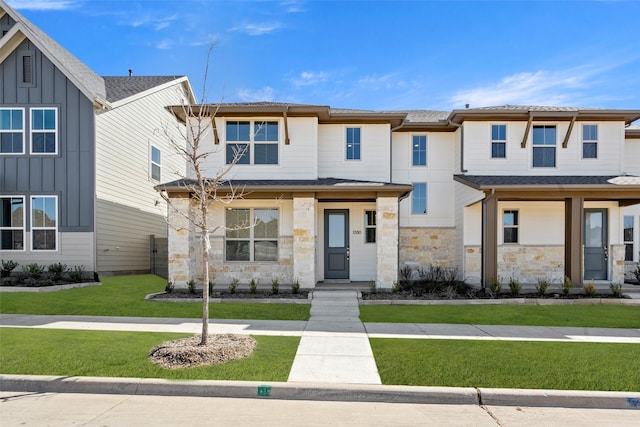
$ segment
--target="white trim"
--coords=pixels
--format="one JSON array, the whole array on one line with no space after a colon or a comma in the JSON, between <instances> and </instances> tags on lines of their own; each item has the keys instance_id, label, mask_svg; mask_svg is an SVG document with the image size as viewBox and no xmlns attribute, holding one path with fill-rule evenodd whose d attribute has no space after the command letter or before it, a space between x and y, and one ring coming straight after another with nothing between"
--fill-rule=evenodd
<instances>
[{"instance_id":1,"label":"white trim","mask_svg":"<svg viewBox=\"0 0 640 427\"><path fill-rule=\"evenodd\" d=\"M153 144L150 144L149 153L149 178L154 181L159 182L161 181L162 173L162 150L157 146ZM153 150L155 149L158 151L160 156L160 161L161 162L157 163L153 161ZM157 166L159 169L159 176L157 179L153 177L153 166Z\"/></svg>"},{"instance_id":2,"label":"white trim","mask_svg":"<svg viewBox=\"0 0 640 427\"><path fill-rule=\"evenodd\" d=\"M58 195L31 195L30 198L30 210L29 208L31 222L30 225L30 229L31 233L30 237L31 243L30 249L34 252L55 252L59 251L59 239L58 230L59 222L58 199ZM55 207L55 227L35 227L33 223L33 215L34 199L36 198L53 198ZM52 230L52 228L55 232L55 249L35 249L33 243L33 239L35 234L34 231L39 230Z\"/></svg>"},{"instance_id":3,"label":"white trim","mask_svg":"<svg viewBox=\"0 0 640 427\"><path fill-rule=\"evenodd\" d=\"M489 138L490 142L489 149L489 159L493 161L494 160L507 160L508 132L508 123L489 123ZM493 138L493 126L505 126L505 139L503 140L496 139L495 141ZM504 151L504 157L493 157L493 143L503 143L505 148Z\"/></svg>"},{"instance_id":4,"label":"white trim","mask_svg":"<svg viewBox=\"0 0 640 427\"><path fill-rule=\"evenodd\" d=\"M23 245L22 249L0 249L0 252L14 253L19 252L26 252L27 243L26 220L26 200L25 196L19 195L1 195L0 199L22 199L22 227L15 227L11 226L7 227L0 226L0 231L9 230L22 230L23 234Z\"/></svg>"},{"instance_id":5,"label":"white trim","mask_svg":"<svg viewBox=\"0 0 640 427\"><path fill-rule=\"evenodd\" d=\"M600 131L598 123L581 123L580 130L581 141L580 152L580 158L583 160L598 160L599 156L599 135ZM585 140L584 133L584 126L595 126L597 135L595 140ZM584 157L584 148L585 142L589 144L595 144L596 148L596 157Z\"/></svg>"},{"instance_id":6,"label":"white trim","mask_svg":"<svg viewBox=\"0 0 640 427\"><path fill-rule=\"evenodd\" d=\"M280 230L282 221L280 208L276 207L230 207L224 209L225 223L225 227L227 227L227 212L233 210L249 210L249 224L246 225L249 232L249 237L228 238L226 229L223 238L223 263L231 263L235 264L242 263L248 263L252 264L261 263L269 263L271 264L280 262L280 246L281 230ZM277 231L275 237L259 238L255 238L255 227L256 223L255 214L255 210L275 210L277 213ZM249 260L227 260L227 241L247 241L249 246ZM275 260L255 260L255 243L262 241L271 242L275 241L277 245L277 252Z\"/></svg>"},{"instance_id":7,"label":"white trim","mask_svg":"<svg viewBox=\"0 0 640 427\"><path fill-rule=\"evenodd\" d=\"M410 152L411 158L410 163L411 167L422 168L426 168L429 166L428 153L428 141L429 139L427 134L423 133L414 133L416 134L411 134L411 138L410 142L411 148ZM425 150L424 148L425 156L425 165L418 165L414 164L414 137L421 137L422 135L425 139Z\"/></svg>"},{"instance_id":8,"label":"white trim","mask_svg":"<svg viewBox=\"0 0 640 427\"><path fill-rule=\"evenodd\" d=\"M363 126L357 126L345 125L343 130L344 140L344 156L343 160L345 163L356 162L363 162L363 146L362 142L363 138ZM350 129L360 129L358 144L360 148L359 153L359 158L350 159L348 158L347 145L347 131Z\"/></svg>"},{"instance_id":9,"label":"white trim","mask_svg":"<svg viewBox=\"0 0 640 427\"><path fill-rule=\"evenodd\" d=\"M58 111L58 107L52 106L39 106L29 108L29 154L40 156L50 156L58 154L59 129L58 122L59 118ZM52 109L54 112L54 119L55 127L53 130L49 129L38 129L34 130L33 125L33 113L36 111L47 111ZM54 134L54 152L33 152L33 137L34 133L50 134Z\"/></svg>"},{"instance_id":10,"label":"white trim","mask_svg":"<svg viewBox=\"0 0 640 427\"><path fill-rule=\"evenodd\" d=\"M429 211L428 194L428 183L426 182L412 182L412 186L416 187L416 185L423 184L424 184L425 190L425 210L424 212L416 213L414 211L414 204L416 191L415 187L411 194L411 215L415 215L420 216L427 215Z\"/></svg>"},{"instance_id":11,"label":"white trim","mask_svg":"<svg viewBox=\"0 0 640 427\"><path fill-rule=\"evenodd\" d=\"M0 155L6 156L17 155L24 155L26 152L27 138L26 126L26 119L27 109L24 107L5 107L3 106L0 111L7 110L11 111L20 110L22 113L22 128L19 132L12 129L0 130L0 134L5 133L22 133L22 148L21 152L14 152L8 153L0 152Z\"/></svg>"}]
</instances>

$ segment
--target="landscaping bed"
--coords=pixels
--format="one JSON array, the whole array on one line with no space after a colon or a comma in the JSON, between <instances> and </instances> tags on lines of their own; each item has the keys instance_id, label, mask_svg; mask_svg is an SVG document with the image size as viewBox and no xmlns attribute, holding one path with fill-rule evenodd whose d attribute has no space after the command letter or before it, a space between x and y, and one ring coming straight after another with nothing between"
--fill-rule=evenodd
<instances>
[{"instance_id":1,"label":"landscaping bed","mask_svg":"<svg viewBox=\"0 0 640 427\"><path fill-rule=\"evenodd\" d=\"M238 299L246 300L269 299L290 299L307 300L309 297L309 291L301 290L296 293L289 291L274 293L270 290L257 290L254 292L239 290L233 293L229 291L214 290L209 296L212 300L219 299L237 300ZM200 290L193 293L188 290L177 289L170 292L165 292L148 295L147 299L152 300L183 300L187 299L192 300L202 300L202 293Z\"/></svg>"}]
</instances>

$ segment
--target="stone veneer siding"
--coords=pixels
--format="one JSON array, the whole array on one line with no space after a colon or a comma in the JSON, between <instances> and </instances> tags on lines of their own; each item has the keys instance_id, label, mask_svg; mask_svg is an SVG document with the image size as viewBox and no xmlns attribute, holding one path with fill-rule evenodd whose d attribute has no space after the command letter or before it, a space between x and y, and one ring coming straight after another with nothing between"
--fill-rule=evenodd
<instances>
[{"instance_id":1,"label":"stone veneer siding","mask_svg":"<svg viewBox=\"0 0 640 427\"><path fill-rule=\"evenodd\" d=\"M376 208L377 212L376 217L377 224L376 231L376 240L377 268L376 281L378 287L385 288L391 288L393 284L398 278L398 245L399 241L398 216L398 197L378 197L376 203Z\"/></svg>"},{"instance_id":2,"label":"stone veneer siding","mask_svg":"<svg viewBox=\"0 0 640 427\"><path fill-rule=\"evenodd\" d=\"M176 288L187 288L187 283L191 278L191 266L190 241L192 237L189 220L176 212L187 212L189 209L189 198L175 198L170 201L173 206L168 208L168 276L169 280L173 282Z\"/></svg>"},{"instance_id":3,"label":"stone veneer siding","mask_svg":"<svg viewBox=\"0 0 640 427\"><path fill-rule=\"evenodd\" d=\"M624 283L625 275L625 244L613 244L610 251L612 258L611 283Z\"/></svg>"},{"instance_id":4,"label":"stone veneer siding","mask_svg":"<svg viewBox=\"0 0 640 427\"><path fill-rule=\"evenodd\" d=\"M399 252L400 266L409 265L424 267L431 265L436 265L446 267L454 267L456 263L456 230L453 228L432 228L410 227L401 227L399 234Z\"/></svg>"},{"instance_id":5,"label":"stone veneer siding","mask_svg":"<svg viewBox=\"0 0 640 427\"><path fill-rule=\"evenodd\" d=\"M293 204L293 252L295 256L293 259L293 278L298 279L301 287L306 288L314 288L316 284L315 270L316 272L316 232L315 228L316 220L316 202L315 197L294 197Z\"/></svg>"}]
</instances>

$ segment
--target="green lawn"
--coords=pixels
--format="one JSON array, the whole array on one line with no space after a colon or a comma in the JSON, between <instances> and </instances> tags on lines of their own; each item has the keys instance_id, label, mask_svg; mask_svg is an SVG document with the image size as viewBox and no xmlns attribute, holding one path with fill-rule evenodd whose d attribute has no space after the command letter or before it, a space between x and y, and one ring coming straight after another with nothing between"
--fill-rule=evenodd
<instances>
[{"instance_id":1,"label":"green lawn","mask_svg":"<svg viewBox=\"0 0 640 427\"><path fill-rule=\"evenodd\" d=\"M131 276L103 277L101 286L97 286L44 293L0 293L0 312L6 314L77 315L150 317L197 318L202 317L202 304L197 302L186 303L174 303L143 300L146 294L164 291L166 280L154 275L136 275ZM310 305L304 304L212 303L210 307L210 318L215 319L296 320L308 320Z\"/></svg>"},{"instance_id":2,"label":"green lawn","mask_svg":"<svg viewBox=\"0 0 640 427\"><path fill-rule=\"evenodd\" d=\"M149 351L157 345L167 340L190 336L185 334L62 330L40 329L0 328L0 369L3 374L122 377L146 378L234 380L255 381L287 381L299 341L299 337L280 337L258 336L254 337L258 344L250 357L221 365L174 370L165 369L152 363L148 356Z\"/></svg>"},{"instance_id":3,"label":"green lawn","mask_svg":"<svg viewBox=\"0 0 640 427\"><path fill-rule=\"evenodd\" d=\"M390 305L386 306L360 306L360 317L363 322L414 323L468 324L491 325L558 326L593 327L626 328L640 328L640 306L602 305L554 305L544 306L522 305L457 305L429 306L407 305Z\"/></svg>"},{"instance_id":4,"label":"green lawn","mask_svg":"<svg viewBox=\"0 0 640 427\"><path fill-rule=\"evenodd\" d=\"M573 343L538 342L520 342L448 340L370 339L372 347L383 384L431 386L546 389L625 391L640 391L640 346L635 344Z\"/></svg>"}]
</instances>

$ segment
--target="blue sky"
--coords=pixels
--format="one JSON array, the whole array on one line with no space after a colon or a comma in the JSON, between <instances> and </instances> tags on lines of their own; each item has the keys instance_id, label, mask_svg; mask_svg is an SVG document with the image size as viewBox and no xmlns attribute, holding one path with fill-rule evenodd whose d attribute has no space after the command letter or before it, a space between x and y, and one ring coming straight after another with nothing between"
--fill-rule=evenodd
<instances>
[{"instance_id":1,"label":"blue sky","mask_svg":"<svg viewBox=\"0 0 640 427\"><path fill-rule=\"evenodd\" d=\"M446 109L514 104L640 109L640 0L569 1L341 1L319 0L300 1L128 0L8 0L11 5L101 75L126 75L129 68L137 75L187 74L199 99L203 93L203 79L208 47L214 43L206 89L207 102L277 101L329 105L333 107L373 109Z\"/></svg>"}]
</instances>

